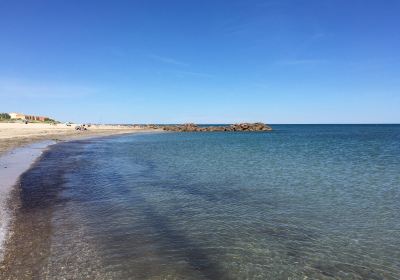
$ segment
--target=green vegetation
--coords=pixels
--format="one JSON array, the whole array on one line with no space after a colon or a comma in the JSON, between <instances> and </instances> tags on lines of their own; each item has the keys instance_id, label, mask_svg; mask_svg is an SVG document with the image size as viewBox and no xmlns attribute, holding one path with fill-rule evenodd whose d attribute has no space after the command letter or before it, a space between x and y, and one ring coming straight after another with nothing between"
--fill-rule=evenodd
<instances>
[{"instance_id":1,"label":"green vegetation","mask_svg":"<svg viewBox=\"0 0 400 280\"><path fill-rule=\"evenodd\" d=\"M7 113L0 113L0 120L10 120L11 118L11 116Z\"/></svg>"},{"instance_id":2,"label":"green vegetation","mask_svg":"<svg viewBox=\"0 0 400 280\"><path fill-rule=\"evenodd\" d=\"M49 118L45 118L44 122L49 123L61 123L53 119Z\"/></svg>"}]
</instances>

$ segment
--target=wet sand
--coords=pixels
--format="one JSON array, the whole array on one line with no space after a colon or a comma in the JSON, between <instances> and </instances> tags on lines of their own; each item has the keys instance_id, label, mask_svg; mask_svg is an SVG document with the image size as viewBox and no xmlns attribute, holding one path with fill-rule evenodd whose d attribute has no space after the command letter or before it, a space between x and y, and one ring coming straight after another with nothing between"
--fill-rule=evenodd
<instances>
[{"instance_id":1,"label":"wet sand","mask_svg":"<svg viewBox=\"0 0 400 280\"><path fill-rule=\"evenodd\" d=\"M25 147L18 148L3 155L0 159L0 260L2 260L4 252L4 243L7 237L12 215L12 210L10 206L9 199L11 199L11 192L19 177L23 173L29 168L42 153L47 146L56 143L53 141L43 141L43 142L32 144Z\"/></svg>"},{"instance_id":2,"label":"wet sand","mask_svg":"<svg viewBox=\"0 0 400 280\"><path fill-rule=\"evenodd\" d=\"M41 124L0 123L0 279L33 279L37 274L31 267L43 267L38 264L48 255L48 238L50 234L51 213L40 215L42 218L39 222L32 211L21 211L20 186L24 172L33 167L46 149L57 142L107 136L145 132L153 132L157 130L148 130L136 127L115 126L105 125L93 126L85 131L76 131L73 126ZM36 261L38 265L32 264L27 266L26 263L20 263L20 257L27 260L24 256L30 256L28 259ZM22 233L30 233L28 236ZM54 168L49 166L48 170Z\"/></svg>"},{"instance_id":3,"label":"wet sand","mask_svg":"<svg viewBox=\"0 0 400 280\"><path fill-rule=\"evenodd\" d=\"M44 150L47 143L40 143L41 154L37 159L30 167L31 172L22 174L18 179L17 187L12 187L7 198L7 232L3 259L0 263L0 279L44 279L58 279L63 277L54 276L48 276L49 265L48 261L51 251L50 247L52 234L55 229L52 225L53 212L57 194L60 190L63 178L60 166L53 165L55 159L50 150L52 149ZM34 146L30 146L14 150L13 155L13 162L19 161L23 165L27 164L20 159L28 152L32 152L37 149L39 154L39 145ZM80 248L75 258L79 259L87 248ZM58 264L59 273L68 268L64 265ZM96 278L96 274L89 274L90 278ZM25 191L21 190L23 184ZM75 279L79 279L79 273ZM93 260L94 267L96 260ZM49 182L53 183L49 186ZM101 266L97 266L99 270Z\"/></svg>"}]
</instances>

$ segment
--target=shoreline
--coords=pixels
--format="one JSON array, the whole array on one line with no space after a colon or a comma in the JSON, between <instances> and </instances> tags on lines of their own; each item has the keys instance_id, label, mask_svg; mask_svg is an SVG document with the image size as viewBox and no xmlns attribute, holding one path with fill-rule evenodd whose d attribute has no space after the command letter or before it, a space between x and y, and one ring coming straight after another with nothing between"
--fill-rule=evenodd
<instances>
[{"instance_id":1,"label":"shoreline","mask_svg":"<svg viewBox=\"0 0 400 280\"><path fill-rule=\"evenodd\" d=\"M350 275L356 278L381 278L394 279L400 273L396 266L397 254L394 244L398 239L392 234L398 223L395 214L398 207L395 196L388 197L386 193L396 187L398 160L391 161L399 152L396 148L398 129L382 127L376 131L366 127L359 131L352 128L337 128L328 134L326 127L318 130L290 127L268 138L263 134L218 135L213 133L207 135L160 132L105 136L61 142L51 146L36 160L28 171L22 174L12 192L8 203L12 217L4 258L0 263L0 279L64 279L163 278L247 278L248 272L269 258L271 266L262 266L252 274L255 278L293 277L326 278L326 274L340 279ZM372 188L365 189L364 172L371 175ZM389 164L381 175L375 167L382 165L382 158ZM307 162L311 145L314 149L311 163ZM343 172L343 163L349 163L345 170L352 169L351 173ZM386 220L384 224L375 224L378 217ZM366 210L365 202L378 207ZM373 152L382 147L380 158ZM332 133L338 141L331 145ZM354 180L348 181L350 174L354 175ZM239 230L232 235L232 228ZM361 190L365 196L357 196ZM342 223L331 223L337 219Z\"/></svg>"},{"instance_id":2,"label":"shoreline","mask_svg":"<svg viewBox=\"0 0 400 280\"><path fill-rule=\"evenodd\" d=\"M42 124L0 123L0 156L15 148L36 142L48 140L61 141L79 139L88 137L105 136L124 134L130 133L163 131L160 129L148 129L136 127L132 127L113 125L96 125L89 128L85 131L76 130L72 127L60 124L56 125Z\"/></svg>"},{"instance_id":3,"label":"shoreline","mask_svg":"<svg viewBox=\"0 0 400 280\"><path fill-rule=\"evenodd\" d=\"M50 147L62 142L76 141L95 138L102 138L128 134L145 133L155 133L160 131L155 130L141 129L101 129L89 131L64 135L65 134L45 134L35 137L22 137L16 141L12 142L1 143L4 138L0 137L0 151L0 265L4 260L7 249L7 241L11 238L12 234L10 230L12 226L14 213L13 207L11 200L13 192L17 191L18 186L21 176L31 168Z\"/></svg>"},{"instance_id":4,"label":"shoreline","mask_svg":"<svg viewBox=\"0 0 400 280\"><path fill-rule=\"evenodd\" d=\"M51 140L34 143L26 146L16 148L9 151L0 157L0 263L3 259L5 251L5 243L9 236L9 227L12 222L12 209L10 209L9 201L10 201L12 191L17 187L20 178L22 174L31 168L34 163L38 160L45 150L46 150L52 145L56 144L56 142Z\"/></svg>"}]
</instances>

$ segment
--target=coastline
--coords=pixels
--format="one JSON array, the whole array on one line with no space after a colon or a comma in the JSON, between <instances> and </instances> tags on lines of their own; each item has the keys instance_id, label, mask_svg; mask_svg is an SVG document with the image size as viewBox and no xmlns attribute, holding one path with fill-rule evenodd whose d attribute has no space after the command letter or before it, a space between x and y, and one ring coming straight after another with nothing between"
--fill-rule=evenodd
<instances>
[{"instance_id":1,"label":"coastline","mask_svg":"<svg viewBox=\"0 0 400 280\"><path fill-rule=\"evenodd\" d=\"M200 134L196 133L139 133L138 137L102 136L95 140L76 140L61 142L47 149L27 172L23 173L10 195L9 205L13 216L4 259L0 264L0 279L134 279L161 278L170 275L180 279L191 278L201 279L246 278L247 272L264 263L265 259L271 260L271 266L262 267L254 273L255 278L307 278L325 279L327 275L338 278L376 278L395 279L399 272L396 265L398 254L394 245L399 240L392 230L398 227L396 191L392 197L387 196L388 191L393 191L398 180L397 139L399 128L387 127L323 127L319 129L289 126L281 128L279 134L249 133ZM365 189L364 172L370 174L371 188ZM374 168L386 162L385 171ZM378 158L374 152L382 146L382 152ZM365 209L366 202L378 207ZM334 146L330 141L333 135L337 139ZM376 223L380 218L386 223ZM347 174L343 166L352 172ZM304 167L311 167L306 173Z\"/></svg>"},{"instance_id":2,"label":"coastline","mask_svg":"<svg viewBox=\"0 0 400 280\"><path fill-rule=\"evenodd\" d=\"M16 148L6 153L0 157L0 262L2 262L5 251L5 243L8 237L9 229L12 219L12 209L10 209L9 201L13 190L16 186L21 175L25 172L39 159L43 152L57 142L48 140L17 148Z\"/></svg>"},{"instance_id":3,"label":"coastline","mask_svg":"<svg viewBox=\"0 0 400 280\"><path fill-rule=\"evenodd\" d=\"M71 126L66 126L62 124L55 125L34 123L30 124L16 123L0 123L0 156L15 148L36 142L48 140L60 141L80 139L88 137L105 136L132 133L162 131L161 129L146 129L138 127L123 126L117 125L93 125L85 131L80 131Z\"/></svg>"},{"instance_id":4,"label":"coastline","mask_svg":"<svg viewBox=\"0 0 400 280\"><path fill-rule=\"evenodd\" d=\"M5 135L4 131L0 125L0 264L3 262L7 247L7 240L9 240L12 234L10 230L12 226L14 208L18 206L12 205L13 192L17 190L19 181L22 175L34 165L44 152L52 146L61 142L81 140L92 138L100 138L128 134L159 132L158 130L118 128L101 128L81 132L69 129L64 131L55 131L49 130L49 133L38 132L42 134L20 136L13 138L9 135ZM0 269L4 269L1 265Z\"/></svg>"}]
</instances>

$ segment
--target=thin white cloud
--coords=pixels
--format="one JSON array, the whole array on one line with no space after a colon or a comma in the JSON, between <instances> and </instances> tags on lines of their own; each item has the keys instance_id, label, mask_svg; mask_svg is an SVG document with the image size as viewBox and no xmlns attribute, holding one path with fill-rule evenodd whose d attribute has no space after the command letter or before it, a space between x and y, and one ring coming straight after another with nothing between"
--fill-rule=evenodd
<instances>
[{"instance_id":1,"label":"thin white cloud","mask_svg":"<svg viewBox=\"0 0 400 280\"><path fill-rule=\"evenodd\" d=\"M184 62L177 60L173 58L160 56L156 55L148 55L148 57L156 61L168 64L176 65L181 66L188 66L188 64Z\"/></svg>"},{"instance_id":2,"label":"thin white cloud","mask_svg":"<svg viewBox=\"0 0 400 280\"><path fill-rule=\"evenodd\" d=\"M174 71L172 72L180 76L190 76L199 77L210 78L214 77L213 75L205 73L200 72L186 71Z\"/></svg>"},{"instance_id":3,"label":"thin white cloud","mask_svg":"<svg viewBox=\"0 0 400 280\"><path fill-rule=\"evenodd\" d=\"M319 59L294 59L290 60L285 60L279 61L276 63L283 65L311 65L327 63L328 62L327 60Z\"/></svg>"},{"instance_id":4,"label":"thin white cloud","mask_svg":"<svg viewBox=\"0 0 400 280\"><path fill-rule=\"evenodd\" d=\"M270 89L271 87L269 85L261 83L253 83L252 86L262 89L267 90L265 89Z\"/></svg>"},{"instance_id":5,"label":"thin white cloud","mask_svg":"<svg viewBox=\"0 0 400 280\"><path fill-rule=\"evenodd\" d=\"M50 98L54 99L75 98L80 98L95 94L98 91L94 88L78 85L72 85L58 84L51 82L42 82L40 83L17 79L4 78L0 78L0 97L4 97L11 98L9 97L22 98Z\"/></svg>"}]
</instances>

